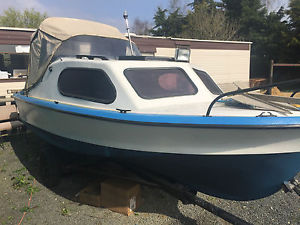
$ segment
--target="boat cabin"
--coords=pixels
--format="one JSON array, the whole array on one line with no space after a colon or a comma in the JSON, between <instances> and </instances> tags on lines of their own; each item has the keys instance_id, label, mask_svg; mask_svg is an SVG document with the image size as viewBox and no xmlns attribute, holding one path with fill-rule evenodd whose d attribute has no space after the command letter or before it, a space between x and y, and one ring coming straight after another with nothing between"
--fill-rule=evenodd
<instances>
[{"instance_id":1,"label":"boat cabin","mask_svg":"<svg viewBox=\"0 0 300 225\"><path fill-rule=\"evenodd\" d=\"M131 52L128 40L116 29L107 25L87 21L64 18L50 18L45 20L34 35L31 44L31 54L28 80L26 86L26 91L29 96L47 99L53 101L84 106L115 110L147 112L168 113L172 110L185 113L180 106L189 104L196 105L200 102L211 102L215 97L214 95L222 93L206 72L191 67L188 63L177 62L172 58L141 57L137 46L133 42L133 52ZM78 24L81 29L73 29L74 24ZM95 26L99 29L90 28L89 26ZM71 27L67 31L65 27Z\"/></svg>"}]
</instances>

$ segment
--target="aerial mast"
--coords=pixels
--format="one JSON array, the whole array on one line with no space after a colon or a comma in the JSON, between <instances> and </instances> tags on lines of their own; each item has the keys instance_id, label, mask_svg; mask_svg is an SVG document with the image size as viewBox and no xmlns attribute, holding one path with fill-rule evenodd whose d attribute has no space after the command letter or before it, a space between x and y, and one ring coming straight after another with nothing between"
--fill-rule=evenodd
<instances>
[{"instance_id":1,"label":"aerial mast","mask_svg":"<svg viewBox=\"0 0 300 225\"><path fill-rule=\"evenodd\" d=\"M128 19L128 14L126 10L125 9L123 16L123 17L125 20L126 24L126 28L128 35L128 36L130 47L132 57L134 55L133 53L133 49L131 40L130 31Z\"/></svg>"}]
</instances>

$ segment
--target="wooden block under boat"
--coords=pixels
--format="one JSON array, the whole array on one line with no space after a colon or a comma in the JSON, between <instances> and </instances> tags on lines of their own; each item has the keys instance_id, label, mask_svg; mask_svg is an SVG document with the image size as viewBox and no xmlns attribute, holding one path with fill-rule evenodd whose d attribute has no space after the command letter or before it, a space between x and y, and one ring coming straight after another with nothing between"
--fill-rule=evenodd
<instances>
[{"instance_id":1,"label":"wooden block under boat","mask_svg":"<svg viewBox=\"0 0 300 225\"><path fill-rule=\"evenodd\" d=\"M18 117L18 115L17 110L15 105L6 105L4 106L0 106L0 121L12 120L16 120Z\"/></svg>"},{"instance_id":2,"label":"wooden block under boat","mask_svg":"<svg viewBox=\"0 0 300 225\"><path fill-rule=\"evenodd\" d=\"M23 123L19 121L11 121L9 122L4 122L0 123L0 132L5 131L9 131L15 128L20 127L24 124Z\"/></svg>"},{"instance_id":3,"label":"wooden block under boat","mask_svg":"<svg viewBox=\"0 0 300 225\"><path fill-rule=\"evenodd\" d=\"M124 180L118 179L112 179L114 178L105 180L101 184L101 206L109 209L112 211L127 215L131 215L135 209L139 206L140 202L140 185L136 183Z\"/></svg>"}]
</instances>

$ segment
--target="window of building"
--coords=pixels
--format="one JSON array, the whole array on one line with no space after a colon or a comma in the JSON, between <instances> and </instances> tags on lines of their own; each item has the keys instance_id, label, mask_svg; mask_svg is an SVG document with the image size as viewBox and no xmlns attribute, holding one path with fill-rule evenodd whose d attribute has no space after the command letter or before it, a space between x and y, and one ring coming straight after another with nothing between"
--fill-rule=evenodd
<instances>
[{"instance_id":1,"label":"window of building","mask_svg":"<svg viewBox=\"0 0 300 225\"><path fill-rule=\"evenodd\" d=\"M79 68L70 68L63 70L59 77L58 82L58 89L62 95L101 103L108 104L112 103L116 98L116 90L113 84L107 74L102 70L91 69Z\"/></svg>"},{"instance_id":2,"label":"window of building","mask_svg":"<svg viewBox=\"0 0 300 225\"><path fill-rule=\"evenodd\" d=\"M28 65L29 54L24 53L0 53L0 71L5 72L7 72L9 76L19 77L20 76L27 75L27 71Z\"/></svg>"},{"instance_id":3,"label":"window of building","mask_svg":"<svg viewBox=\"0 0 300 225\"><path fill-rule=\"evenodd\" d=\"M126 77L136 92L141 98L148 99L153 99L160 98L177 96L194 95L198 92L197 88L187 75L182 69L178 68L143 68L139 69L125 69L124 73Z\"/></svg>"}]
</instances>

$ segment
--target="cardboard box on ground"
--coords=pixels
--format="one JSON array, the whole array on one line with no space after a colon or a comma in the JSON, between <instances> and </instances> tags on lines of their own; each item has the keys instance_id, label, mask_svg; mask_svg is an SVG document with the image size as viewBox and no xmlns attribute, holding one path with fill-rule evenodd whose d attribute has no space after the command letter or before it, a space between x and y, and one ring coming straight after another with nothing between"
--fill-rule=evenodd
<instances>
[{"instance_id":1,"label":"cardboard box on ground","mask_svg":"<svg viewBox=\"0 0 300 225\"><path fill-rule=\"evenodd\" d=\"M112 178L104 180L100 184L100 181L94 182L90 184L79 192L79 201L84 204L92 205L92 206L108 208L112 211L120 213L125 215L129 215L133 214L133 211L137 209L140 204L140 184L135 183L130 181L119 179Z\"/></svg>"}]
</instances>

